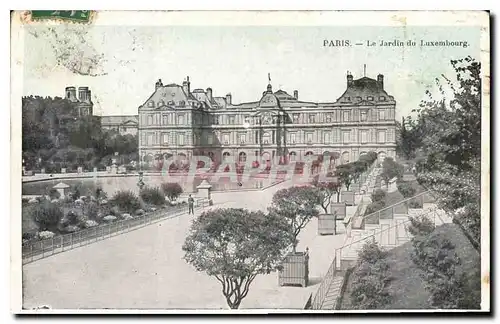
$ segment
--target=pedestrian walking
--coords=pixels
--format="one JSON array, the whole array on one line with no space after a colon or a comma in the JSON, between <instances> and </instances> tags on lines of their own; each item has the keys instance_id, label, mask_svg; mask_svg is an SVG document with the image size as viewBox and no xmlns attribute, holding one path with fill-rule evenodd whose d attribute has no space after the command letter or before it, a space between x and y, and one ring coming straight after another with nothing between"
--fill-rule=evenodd
<instances>
[{"instance_id":1,"label":"pedestrian walking","mask_svg":"<svg viewBox=\"0 0 500 324\"><path fill-rule=\"evenodd\" d=\"M194 214L194 199L191 195L190 193L188 200L188 214Z\"/></svg>"}]
</instances>

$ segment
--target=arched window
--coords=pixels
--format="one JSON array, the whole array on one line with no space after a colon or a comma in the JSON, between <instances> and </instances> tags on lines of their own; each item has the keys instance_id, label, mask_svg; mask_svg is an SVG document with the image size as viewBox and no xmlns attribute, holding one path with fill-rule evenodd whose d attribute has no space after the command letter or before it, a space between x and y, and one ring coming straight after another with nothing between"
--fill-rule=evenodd
<instances>
[{"instance_id":1,"label":"arched window","mask_svg":"<svg viewBox=\"0 0 500 324\"><path fill-rule=\"evenodd\" d=\"M263 134L263 136L262 140L263 144L269 144L270 142L270 134L266 132L266 133Z\"/></svg>"},{"instance_id":2,"label":"arched window","mask_svg":"<svg viewBox=\"0 0 500 324\"><path fill-rule=\"evenodd\" d=\"M290 161L296 161L296 152L293 152L293 151L289 153Z\"/></svg>"},{"instance_id":3,"label":"arched window","mask_svg":"<svg viewBox=\"0 0 500 324\"><path fill-rule=\"evenodd\" d=\"M240 154L239 152L239 162L245 162L247 157L246 153L245 152L241 152Z\"/></svg>"}]
</instances>

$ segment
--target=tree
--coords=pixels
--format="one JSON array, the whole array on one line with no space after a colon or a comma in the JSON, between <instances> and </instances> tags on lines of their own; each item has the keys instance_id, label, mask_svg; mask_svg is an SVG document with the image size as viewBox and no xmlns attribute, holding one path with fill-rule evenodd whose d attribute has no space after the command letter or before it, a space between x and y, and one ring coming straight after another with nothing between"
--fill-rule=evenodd
<instances>
[{"instance_id":1,"label":"tree","mask_svg":"<svg viewBox=\"0 0 500 324\"><path fill-rule=\"evenodd\" d=\"M183 188L177 183L164 183L160 186L167 197L168 197L170 201L174 201L182 194L183 190Z\"/></svg>"},{"instance_id":2,"label":"tree","mask_svg":"<svg viewBox=\"0 0 500 324\"><path fill-rule=\"evenodd\" d=\"M349 190L349 188L353 180L353 172L354 174L353 165L350 163L346 164L339 165L336 169L336 174L342 184L345 185L347 190Z\"/></svg>"},{"instance_id":3,"label":"tree","mask_svg":"<svg viewBox=\"0 0 500 324\"><path fill-rule=\"evenodd\" d=\"M405 181L398 181L397 186L398 191L406 198L409 198L414 196L416 192L416 188L409 182Z\"/></svg>"},{"instance_id":4,"label":"tree","mask_svg":"<svg viewBox=\"0 0 500 324\"><path fill-rule=\"evenodd\" d=\"M390 157L386 157L384 160L382 167L382 172L380 175L381 177L385 182L388 188L389 184L389 181L396 177L398 178L398 179L402 177L404 172L404 166L396 162Z\"/></svg>"},{"instance_id":5,"label":"tree","mask_svg":"<svg viewBox=\"0 0 500 324\"><path fill-rule=\"evenodd\" d=\"M481 64L469 56L463 59L452 60L451 64L455 71L456 76L454 81L443 75L441 79L435 79L440 93L434 94L427 90L428 98L422 102L417 112L419 127L423 129L422 143L423 161L417 165L417 179L420 184L432 190L439 195L437 202L439 207L455 215L454 220L462 224L478 244L480 240L480 230L481 154ZM445 87L450 91L445 91Z\"/></svg>"},{"instance_id":6,"label":"tree","mask_svg":"<svg viewBox=\"0 0 500 324\"><path fill-rule=\"evenodd\" d=\"M266 215L259 211L255 212L242 209L217 209L205 212L196 218L191 225L190 231L182 248L185 253L184 259L199 271L203 271L217 279L222 284L222 292L230 309L237 309L248 293L251 285L256 276L260 274L268 274L280 268L284 252L292 242L293 238L289 230L289 226L285 219L276 214Z\"/></svg>"},{"instance_id":7,"label":"tree","mask_svg":"<svg viewBox=\"0 0 500 324\"><path fill-rule=\"evenodd\" d=\"M316 206L321 204L321 197L316 188L307 186L296 186L277 191L273 197L271 207L269 207L269 213L277 215L287 221L290 227L290 230L293 236L293 252L296 253L296 247L298 242L297 238L300 232L308 223L313 217L318 215L319 213Z\"/></svg>"},{"instance_id":8,"label":"tree","mask_svg":"<svg viewBox=\"0 0 500 324\"><path fill-rule=\"evenodd\" d=\"M336 193L340 193L341 185L338 179L332 180L334 178L334 174L331 172L329 172L324 180L319 174L314 176L312 182L313 186L318 189L318 194L320 197L320 205L323 209L326 214L328 214L328 208L331 202L332 196ZM338 196L337 201L338 203Z\"/></svg>"}]
</instances>

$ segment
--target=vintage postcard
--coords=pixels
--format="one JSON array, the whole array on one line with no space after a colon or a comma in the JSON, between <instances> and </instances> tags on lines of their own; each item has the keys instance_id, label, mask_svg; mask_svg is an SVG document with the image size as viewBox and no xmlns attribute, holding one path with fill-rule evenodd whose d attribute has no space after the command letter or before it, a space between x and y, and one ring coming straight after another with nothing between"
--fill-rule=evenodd
<instances>
[{"instance_id":1,"label":"vintage postcard","mask_svg":"<svg viewBox=\"0 0 500 324\"><path fill-rule=\"evenodd\" d=\"M11 12L11 142L12 242L11 247L12 313L337 313L490 311L490 139L490 13L482 11L414 12L226 11L146 11L37 10Z\"/></svg>"}]
</instances>

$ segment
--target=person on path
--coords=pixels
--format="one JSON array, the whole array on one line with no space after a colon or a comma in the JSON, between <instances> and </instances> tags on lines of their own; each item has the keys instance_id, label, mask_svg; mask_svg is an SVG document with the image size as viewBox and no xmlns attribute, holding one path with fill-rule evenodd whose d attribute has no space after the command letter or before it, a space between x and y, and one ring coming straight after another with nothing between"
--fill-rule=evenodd
<instances>
[{"instance_id":1,"label":"person on path","mask_svg":"<svg viewBox=\"0 0 500 324\"><path fill-rule=\"evenodd\" d=\"M194 199L191 195L190 193L188 200L188 214L194 214Z\"/></svg>"}]
</instances>

